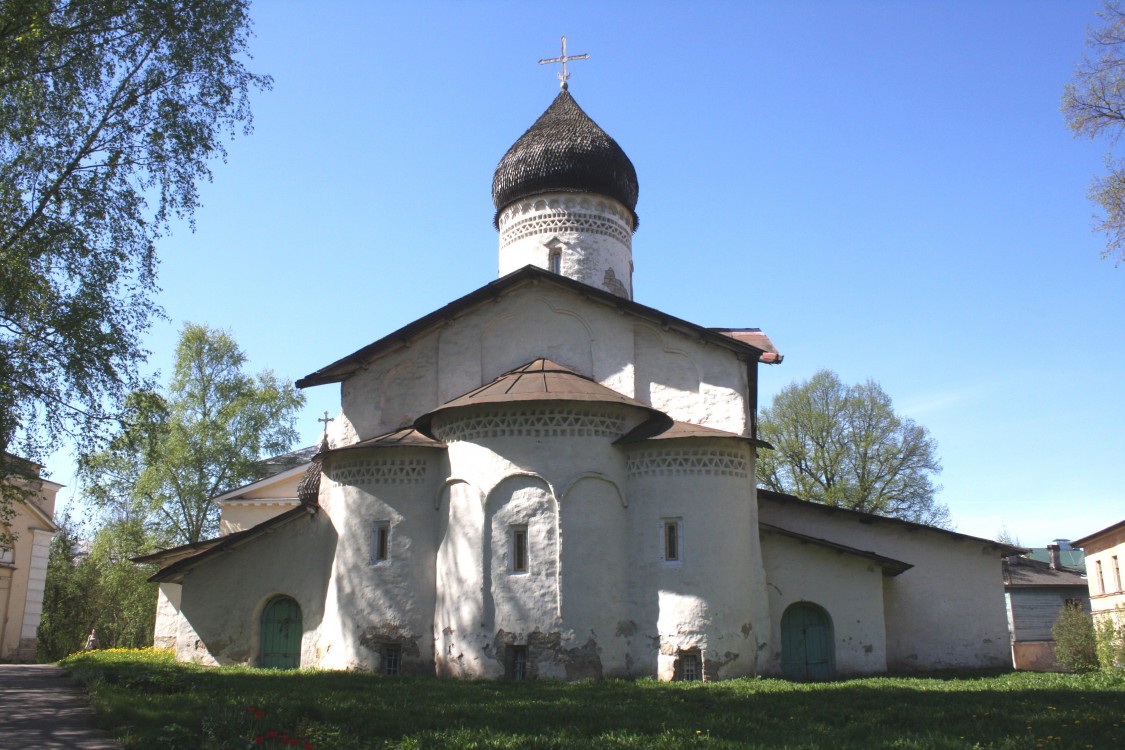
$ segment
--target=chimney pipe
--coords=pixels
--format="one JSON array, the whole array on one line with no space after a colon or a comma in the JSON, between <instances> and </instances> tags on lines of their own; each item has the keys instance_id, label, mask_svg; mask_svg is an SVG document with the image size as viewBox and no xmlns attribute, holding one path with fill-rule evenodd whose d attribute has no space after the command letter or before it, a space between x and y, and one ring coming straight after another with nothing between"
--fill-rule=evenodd
<instances>
[{"instance_id":1,"label":"chimney pipe","mask_svg":"<svg viewBox=\"0 0 1125 750\"><path fill-rule=\"evenodd\" d=\"M1050 568L1053 570L1059 570L1061 566L1060 557L1060 546L1056 543L1052 543L1047 545Z\"/></svg>"}]
</instances>

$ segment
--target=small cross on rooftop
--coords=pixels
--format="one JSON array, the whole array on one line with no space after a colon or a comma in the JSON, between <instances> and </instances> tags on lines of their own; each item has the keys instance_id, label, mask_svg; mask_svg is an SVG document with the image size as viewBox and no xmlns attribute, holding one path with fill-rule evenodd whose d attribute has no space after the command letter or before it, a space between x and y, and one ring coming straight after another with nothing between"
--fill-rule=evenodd
<instances>
[{"instance_id":1,"label":"small cross on rooftop","mask_svg":"<svg viewBox=\"0 0 1125 750\"><path fill-rule=\"evenodd\" d=\"M539 64L561 63L561 72L557 74L561 82L561 88L565 91L568 87L567 80L570 76L566 66L568 61L575 60L586 59L590 58L588 54L584 54L568 56L566 50L566 38L565 35L561 37L561 56L555 58L539 60Z\"/></svg>"},{"instance_id":2,"label":"small cross on rooftop","mask_svg":"<svg viewBox=\"0 0 1125 750\"><path fill-rule=\"evenodd\" d=\"M327 429L328 423L334 421L334 418L330 418L325 410L323 418L318 418L317 421L324 423L324 434L327 435Z\"/></svg>"}]
</instances>

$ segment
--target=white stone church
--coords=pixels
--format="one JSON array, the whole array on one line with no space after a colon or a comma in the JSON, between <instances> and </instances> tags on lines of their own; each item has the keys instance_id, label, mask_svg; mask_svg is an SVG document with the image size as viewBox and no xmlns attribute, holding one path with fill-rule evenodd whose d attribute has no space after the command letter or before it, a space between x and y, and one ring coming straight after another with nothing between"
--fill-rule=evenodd
<instances>
[{"instance_id":1,"label":"white stone church","mask_svg":"<svg viewBox=\"0 0 1125 750\"><path fill-rule=\"evenodd\" d=\"M143 557L161 566L156 645L174 648L179 658L207 663L368 670L385 673L520 679L654 676L663 679L722 679L761 674L803 679L906 670L1011 665L1000 562L1006 545L922 525L827 507L755 488L755 459L768 446L756 437L758 366L782 360L767 337L755 328L706 328L633 301L632 277L638 178L624 151L578 105L564 86L553 103L498 163L493 182L500 278L302 379L299 387L340 383L343 407L315 458L223 497L223 537Z\"/></svg>"}]
</instances>

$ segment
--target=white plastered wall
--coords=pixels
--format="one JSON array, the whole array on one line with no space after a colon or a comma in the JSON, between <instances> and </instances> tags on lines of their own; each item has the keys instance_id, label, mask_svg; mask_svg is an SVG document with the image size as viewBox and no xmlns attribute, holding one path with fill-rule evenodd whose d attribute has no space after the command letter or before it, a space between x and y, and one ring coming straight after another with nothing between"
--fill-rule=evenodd
<instances>
[{"instance_id":1,"label":"white plastered wall","mask_svg":"<svg viewBox=\"0 0 1125 750\"><path fill-rule=\"evenodd\" d=\"M301 666L310 666L323 662L334 646L331 638L322 638L320 632L325 612L325 597L337 536L330 520L321 512L297 518L245 543L202 562L183 577L178 612L184 621L174 626L176 655L178 660L212 664L257 663L260 633L260 614L267 602L275 595L289 595L299 604L302 614ZM173 591L168 587L163 606L174 608Z\"/></svg>"},{"instance_id":2,"label":"white plastered wall","mask_svg":"<svg viewBox=\"0 0 1125 750\"><path fill-rule=\"evenodd\" d=\"M777 534L762 533L762 553L767 579L771 617L771 634L768 658L763 661L761 672L765 674L780 674L782 655L781 621L787 607L800 602L808 602L822 607L831 618L834 643L834 675L880 673L886 670L886 642L884 616L882 570L872 560Z\"/></svg>"},{"instance_id":3,"label":"white plastered wall","mask_svg":"<svg viewBox=\"0 0 1125 750\"><path fill-rule=\"evenodd\" d=\"M432 674L433 657L431 626L434 608L435 512L433 500L445 475L443 451L398 447L351 450L333 455L325 464L321 496L338 538L327 595L322 633L334 646L319 662L322 667L379 671L385 644L400 646L402 674ZM388 527L389 557L384 561L375 557L376 528L383 523Z\"/></svg>"},{"instance_id":4,"label":"white plastered wall","mask_svg":"<svg viewBox=\"0 0 1125 750\"><path fill-rule=\"evenodd\" d=\"M625 563L622 547L606 550L603 543L626 536L622 486L624 466L622 454L610 445L615 436L595 436L578 427L574 434L543 437L484 435L449 442L450 481L440 501L437 576L437 605L434 623L438 674L495 677L504 675L507 646L527 645L531 671L535 676L574 679L628 673L627 650L617 640L626 591L611 582L624 580L624 568L606 569L606 563ZM527 529L528 570L513 570L512 530ZM593 405L593 414L608 410L624 415L623 433L644 416L638 411L617 406ZM523 406L503 407L513 425L520 422ZM604 576L596 585L589 585L594 576ZM440 421L434 431L441 436Z\"/></svg>"},{"instance_id":5,"label":"white plastered wall","mask_svg":"<svg viewBox=\"0 0 1125 750\"><path fill-rule=\"evenodd\" d=\"M722 679L755 674L769 638L769 616L758 538L753 486L753 456L749 445L735 440L658 440L629 448L630 558L633 631L637 634L631 641L632 662L640 674L655 674L661 679L672 679L680 652L698 650L703 660L706 679ZM664 527L669 520L680 524L680 561L664 560ZM660 644L658 649L652 648L653 638Z\"/></svg>"},{"instance_id":6,"label":"white plastered wall","mask_svg":"<svg viewBox=\"0 0 1125 750\"><path fill-rule=\"evenodd\" d=\"M744 435L749 430L746 365L733 351L674 329L650 325L607 305L593 302L569 290L548 284L527 285L511 290L493 302L477 305L443 327L416 336L408 345L386 353L347 380L341 388L345 428L338 429L339 446L383 434L408 424L415 418L490 381L503 373L544 356L624 395L667 412L672 418Z\"/></svg>"},{"instance_id":7,"label":"white plastered wall","mask_svg":"<svg viewBox=\"0 0 1125 750\"><path fill-rule=\"evenodd\" d=\"M551 254L558 253L560 274L628 299L632 299L632 213L618 201L599 195L576 193L546 193L515 202L504 208L498 216L499 233L499 275L503 276L529 264L551 271Z\"/></svg>"},{"instance_id":8,"label":"white plastered wall","mask_svg":"<svg viewBox=\"0 0 1125 750\"><path fill-rule=\"evenodd\" d=\"M883 579L887 646L887 667L890 671L953 668L985 668L1009 666L1011 660L999 549L984 540L966 539L907 525L852 516L820 506L763 500L759 509L760 521L813 537L822 538L911 564L915 566L898 576Z\"/></svg>"}]
</instances>

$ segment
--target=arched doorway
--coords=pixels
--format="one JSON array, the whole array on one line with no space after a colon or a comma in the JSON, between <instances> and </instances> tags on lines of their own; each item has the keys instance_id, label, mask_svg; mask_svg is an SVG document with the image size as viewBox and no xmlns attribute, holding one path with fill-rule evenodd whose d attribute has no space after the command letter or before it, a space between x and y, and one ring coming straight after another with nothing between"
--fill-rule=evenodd
<instances>
[{"instance_id":1,"label":"arched doorway","mask_svg":"<svg viewBox=\"0 0 1125 750\"><path fill-rule=\"evenodd\" d=\"M276 596L268 602L261 616L260 666L266 668L293 669L300 666L300 651L302 631L302 617L300 608L296 601L287 596Z\"/></svg>"},{"instance_id":2,"label":"arched doorway","mask_svg":"<svg viewBox=\"0 0 1125 750\"><path fill-rule=\"evenodd\" d=\"M784 678L796 680L808 680L831 679L833 671L833 632L831 618L823 608L808 602L792 604L785 612L781 622L782 646L782 669Z\"/></svg>"}]
</instances>

